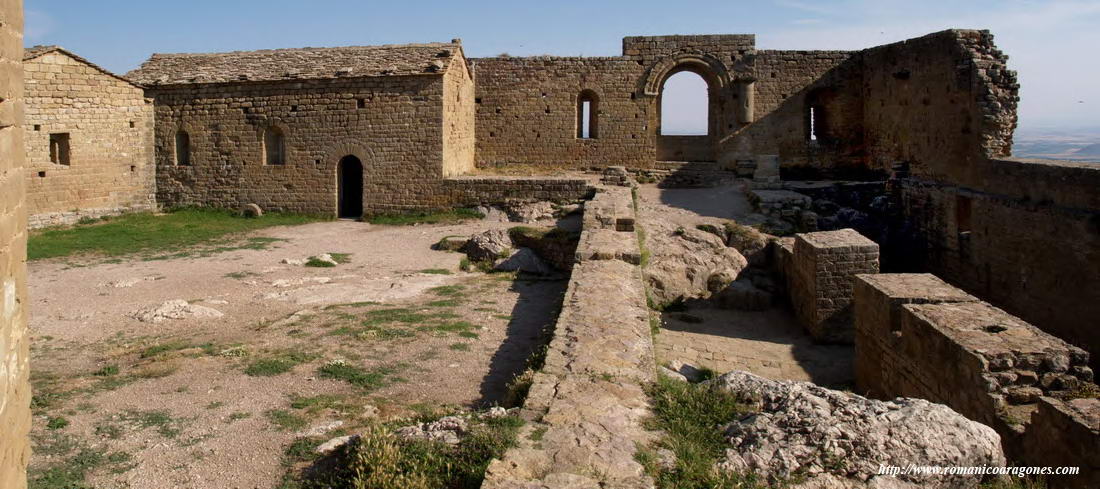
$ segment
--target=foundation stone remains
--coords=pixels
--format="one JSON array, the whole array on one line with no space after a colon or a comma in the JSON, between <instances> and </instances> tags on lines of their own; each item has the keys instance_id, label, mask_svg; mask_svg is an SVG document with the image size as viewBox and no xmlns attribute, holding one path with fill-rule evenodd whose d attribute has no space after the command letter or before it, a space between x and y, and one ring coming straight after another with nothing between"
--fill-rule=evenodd
<instances>
[{"instance_id":1,"label":"foundation stone remains","mask_svg":"<svg viewBox=\"0 0 1100 489\"><path fill-rule=\"evenodd\" d=\"M795 239L790 269L788 273L791 303L799 320L815 340L824 342L849 343L854 342L853 321L851 307L854 275L864 273L877 273L879 269L879 245L851 229L834 231L799 234Z\"/></svg>"},{"instance_id":2,"label":"foundation stone remains","mask_svg":"<svg viewBox=\"0 0 1100 489\"><path fill-rule=\"evenodd\" d=\"M1012 315L970 296L929 274L857 275L855 293L856 321L857 384L860 390L882 398L917 397L948 405L969 418L992 427L1001 434L1006 454L1029 465L1040 465L1029 459L1028 440L1049 445L1051 437L1070 436L1073 431L1054 431L1051 422L1035 422L1053 416L1052 412L1042 412L1034 416L1042 398L1049 397L1052 405L1074 397L1079 392L1096 392L1088 353L1044 332ZM1087 425L1093 421L1083 421L1078 433L1096 432ZM1069 457L1056 465L1073 465L1077 457ZM1100 439L1085 437L1088 443L1097 443ZM1070 417L1066 419L1084 420L1088 417Z\"/></svg>"}]
</instances>

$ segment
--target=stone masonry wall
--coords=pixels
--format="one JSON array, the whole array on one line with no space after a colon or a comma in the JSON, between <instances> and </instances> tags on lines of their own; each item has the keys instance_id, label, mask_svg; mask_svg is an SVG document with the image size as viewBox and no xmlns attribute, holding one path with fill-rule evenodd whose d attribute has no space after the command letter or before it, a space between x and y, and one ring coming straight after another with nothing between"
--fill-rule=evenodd
<instances>
[{"instance_id":1,"label":"stone masonry wall","mask_svg":"<svg viewBox=\"0 0 1100 489\"><path fill-rule=\"evenodd\" d=\"M630 190L622 187L602 189L585 207L585 223L565 298L543 368L535 377L521 414L530 421L523 429L544 432L537 442L521 432L517 445L489 465L482 488L491 489L602 487L653 487L653 482L635 458L636 446L650 442L655 437L642 426L650 413L643 385L654 380L655 368L644 286L639 265L622 260L617 250L630 249L632 257L638 257L638 242L634 231L615 231L620 219L633 219ZM631 216L620 215L620 209L631 209ZM602 239L591 239L592 233L601 233Z\"/></svg>"},{"instance_id":2,"label":"stone masonry wall","mask_svg":"<svg viewBox=\"0 0 1100 489\"><path fill-rule=\"evenodd\" d=\"M836 231L806 233L796 235L790 267L789 292L795 315L816 341L843 343L852 343L854 334L851 306L854 275L865 273L877 273L879 269L879 245L850 228Z\"/></svg>"},{"instance_id":3,"label":"stone masonry wall","mask_svg":"<svg viewBox=\"0 0 1100 489\"><path fill-rule=\"evenodd\" d=\"M503 57L474 59L473 63L477 85L476 106L477 166L488 168L500 166L525 165L574 168L611 165L637 167L653 163L655 156L655 136L649 125L651 103L638 94L638 82L645 71L639 63L625 58L576 58L547 56L528 58ZM597 107L598 126L597 137L587 139L577 138L577 100L583 90L592 90L598 98Z\"/></svg>"},{"instance_id":4,"label":"stone masonry wall","mask_svg":"<svg viewBox=\"0 0 1100 489\"><path fill-rule=\"evenodd\" d=\"M836 51L756 51L754 36L746 35L624 37L622 57L502 57L473 59L477 88L477 166L529 165L558 167L625 166L635 168L653 168L659 159L717 161L731 168L738 159L750 159L757 153L780 154L784 163L826 166L850 164L858 158L862 109L859 99L859 64L850 62L853 53ZM710 85L710 136L687 139L659 135L659 87L669 75L686 70L699 74ZM827 101L835 137L829 143L812 145L807 142L806 96L819 86L838 93ZM587 139L576 138L578 96L585 90L592 90L599 99L597 138Z\"/></svg>"},{"instance_id":5,"label":"stone masonry wall","mask_svg":"<svg viewBox=\"0 0 1100 489\"><path fill-rule=\"evenodd\" d=\"M997 159L973 165L984 172L983 181L970 185L910 178L899 181L905 217L920 230L925 250L925 268L1051 333L1095 353L1100 351L1100 338L1094 324L1080 319L1100 314L1100 287L1095 286L1100 275L1100 198L1094 190L1100 187L1100 168L1088 164Z\"/></svg>"},{"instance_id":6,"label":"stone masonry wall","mask_svg":"<svg viewBox=\"0 0 1100 489\"><path fill-rule=\"evenodd\" d=\"M156 96L157 200L165 206L198 205L235 208L244 203L257 203L264 209L331 214L336 213L336 165L345 155L355 155L364 165L364 207L368 212L428 207L444 199L438 190L443 174L443 82L441 76L395 76L385 77L264 83L192 85L149 90ZM281 130L285 138L286 164L265 165L262 133L271 126ZM190 167L175 164L175 134L182 129L190 135Z\"/></svg>"},{"instance_id":7,"label":"stone masonry wall","mask_svg":"<svg viewBox=\"0 0 1100 489\"><path fill-rule=\"evenodd\" d=\"M1006 454L1018 460L1022 457L1021 434L1034 429L1047 430L1048 426L1027 423L1041 396L1064 397L1074 390L1093 381L1093 371L1087 367L1088 353L1042 331L927 274L857 275L855 291L856 326L857 384L860 390L881 398L916 397L946 404L969 418L991 426L1001 434Z\"/></svg>"},{"instance_id":8,"label":"stone masonry wall","mask_svg":"<svg viewBox=\"0 0 1100 489\"><path fill-rule=\"evenodd\" d=\"M1079 320L1100 314L1100 261L1097 254L1100 247L1100 168L1089 164L1011 159L1012 132L1015 127L1018 84L1015 73L1007 68L1007 57L996 48L989 32L952 30L862 51L864 120L869 165L881 169L902 168L896 185L906 226L915 229L925 256L912 256L923 268L1059 337L1092 351L1095 368L1100 339L1093 322Z\"/></svg>"},{"instance_id":9,"label":"stone masonry wall","mask_svg":"<svg viewBox=\"0 0 1100 489\"><path fill-rule=\"evenodd\" d=\"M459 58L458 62L452 63L444 75L443 124L444 139L443 152L443 176L448 177L466 174L475 169L475 87L465 60Z\"/></svg>"},{"instance_id":10,"label":"stone masonry wall","mask_svg":"<svg viewBox=\"0 0 1100 489\"><path fill-rule=\"evenodd\" d=\"M755 122L721 141L720 150L729 165L739 160L749 160L760 154L777 154L784 167L809 166L828 169L837 166L850 166L862 163L862 101L858 96L861 72L857 53L841 51L794 51L762 50L757 52L754 65L755 89ZM829 137L816 142L809 142L807 104L809 97L829 93L821 98Z\"/></svg>"},{"instance_id":11,"label":"stone masonry wall","mask_svg":"<svg viewBox=\"0 0 1100 489\"><path fill-rule=\"evenodd\" d=\"M22 60L23 54L23 13L21 0L0 0L0 441L0 487L18 489L26 487L26 468L30 454L28 434L30 428L29 341L26 325L28 300L25 278L27 208L24 203L23 82Z\"/></svg>"},{"instance_id":12,"label":"stone masonry wall","mask_svg":"<svg viewBox=\"0 0 1100 489\"><path fill-rule=\"evenodd\" d=\"M62 51L55 50L28 60L24 63L26 112L24 123L27 160L27 204L31 227L72 223L84 216L95 217L135 210L155 209L152 139L153 127L153 106L145 98L142 89ZM59 133L69 134L69 165L51 163L50 136Z\"/></svg>"},{"instance_id":13,"label":"stone masonry wall","mask_svg":"<svg viewBox=\"0 0 1100 489\"><path fill-rule=\"evenodd\" d=\"M1038 407L1031 419L1032 426L1044 429L1030 429L1026 432L1022 443L1030 463L1040 466L1080 466L1081 474L1073 476L1054 476L1047 479L1047 486L1053 489L1089 489L1100 487L1100 399L1078 399L1064 402L1048 397L1039 399Z\"/></svg>"}]
</instances>

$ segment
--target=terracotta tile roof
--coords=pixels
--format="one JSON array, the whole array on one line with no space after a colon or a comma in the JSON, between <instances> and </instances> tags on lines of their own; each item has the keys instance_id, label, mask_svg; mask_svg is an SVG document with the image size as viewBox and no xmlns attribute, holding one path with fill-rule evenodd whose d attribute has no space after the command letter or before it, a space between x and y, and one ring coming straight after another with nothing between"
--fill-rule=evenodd
<instances>
[{"instance_id":1,"label":"terracotta tile roof","mask_svg":"<svg viewBox=\"0 0 1100 489\"><path fill-rule=\"evenodd\" d=\"M147 86L184 84L290 80L433 74L442 74L462 48L460 42L418 44L285 49L196 54L155 54L139 68L128 73L127 77Z\"/></svg>"}]
</instances>

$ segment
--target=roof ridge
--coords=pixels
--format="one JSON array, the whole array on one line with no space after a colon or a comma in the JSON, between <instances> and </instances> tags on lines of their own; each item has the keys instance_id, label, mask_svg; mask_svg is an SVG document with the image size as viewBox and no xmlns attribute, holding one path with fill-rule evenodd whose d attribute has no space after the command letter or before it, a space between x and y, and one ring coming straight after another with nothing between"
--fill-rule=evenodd
<instances>
[{"instance_id":1,"label":"roof ridge","mask_svg":"<svg viewBox=\"0 0 1100 489\"><path fill-rule=\"evenodd\" d=\"M461 46L461 43L445 42L434 42L432 43L416 43L394 44L370 45L326 46L311 46L292 48L279 48L209 52L154 53L150 56L157 57L213 56L222 55L259 54L269 53L336 50L369 49L427 48L454 46Z\"/></svg>"}]
</instances>

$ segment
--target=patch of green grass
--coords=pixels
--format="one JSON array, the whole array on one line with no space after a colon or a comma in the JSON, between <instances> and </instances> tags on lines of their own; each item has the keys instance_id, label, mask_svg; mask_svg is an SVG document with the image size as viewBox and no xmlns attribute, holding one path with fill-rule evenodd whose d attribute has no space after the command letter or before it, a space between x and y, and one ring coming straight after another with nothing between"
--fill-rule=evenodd
<instances>
[{"instance_id":1,"label":"patch of green grass","mask_svg":"<svg viewBox=\"0 0 1100 489\"><path fill-rule=\"evenodd\" d=\"M413 324L422 323L434 317L432 314L419 313L406 308L396 308L392 309L382 309L365 312L362 322L362 326L367 326L391 323L398 323Z\"/></svg>"},{"instance_id":2,"label":"patch of green grass","mask_svg":"<svg viewBox=\"0 0 1100 489\"><path fill-rule=\"evenodd\" d=\"M345 264L350 262L351 253L345 253L332 252L328 253L337 264Z\"/></svg>"},{"instance_id":3,"label":"patch of green grass","mask_svg":"<svg viewBox=\"0 0 1100 489\"><path fill-rule=\"evenodd\" d=\"M69 425L69 421L65 418L60 416L56 416L54 417L49 417L47 423L47 428L50 430L56 430L61 429Z\"/></svg>"},{"instance_id":4,"label":"patch of green grass","mask_svg":"<svg viewBox=\"0 0 1100 489\"><path fill-rule=\"evenodd\" d=\"M446 299L444 300L433 301L426 304L426 306L431 307L442 307L444 308L457 307L462 304L460 300L454 299Z\"/></svg>"},{"instance_id":5,"label":"patch of green grass","mask_svg":"<svg viewBox=\"0 0 1100 489\"><path fill-rule=\"evenodd\" d=\"M394 375L404 369L405 365L382 365L367 369L342 362L328 362L316 371L320 377L344 381L368 391L374 390L405 380Z\"/></svg>"},{"instance_id":6,"label":"patch of green grass","mask_svg":"<svg viewBox=\"0 0 1100 489\"><path fill-rule=\"evenodd\" d=\"M313 413L323 409L334 408L341 406L344 401L344 396L322 394L316 396L306 397L295 395L292 396L290 405L292 409L303 410Z\"/></svg>"},{"instance_id":7,"label":"patch of green grass","mask_svg":"<svg viewBox=\"0 0 1100 489\"><path fill-rule=\"evenodd\" d=\"M474 339L479 338L479 334L469 331L459 331L458 336L465 338Z\"/></svg>"},{"instance_id":8,"label":"patch of green grass","mask_svg":"<svg viewBox=\"0 0 1100 489\"><path fill-rule=\"evenodd\" d=\"M459 334L472 332L474 330L480 327L467 321L451 321L449 322L443 322L433 327L434 330L442 332L455 333Z\"/></svg>"},{"instance_id":9,"label":"patch of green grass","mask_svg":"<svg viewBox=\"0 0 1100 489\"><path fill-rule=\"evenodd\" d=\"M304 266L309 267L314 267L325 268L334 267L338 265L330 261L326 261L314 256L310 256L304 264Z\"/></svg>"},{"instance_id":10,"label":"patch of green grass","mask_svg":"<svg viewBox=\"0 0 1100 489\"><path fill-rule=\"evenodd\" d=\"M428 292L439 296L450 297L459 297L465 295L465 287L461 285L449 285L445 286L439 286L428 289Z\"/></svg>"},{"instance_id":11,"label":"patch of green grass","mask_svg":"<svg viewBox=\"0 0 1100 489\"><path fill-rule=\"evenodd\" d=\"M483 219L484 215L472 209L462 208L430 212L408 213L395 213L377 214L364 219L369 223L377 225L401 225L424 224L453 223L474 219Z\"/></svg>"},{"instance_id":12,"label":"patch of green grass","mask_svg":"<svg viewBox=\"0 0 1100 489\"><path fill-rule=\"evenodd\" d=\"M289 431L303 429L309 422L304 418L285 410L276 409L272 409L264 412L267 419L281 431Z\"/></svg>"},{"instance_id":13,"label":"patch of green grass","mask_svg":"<svg viewBox=\"0 0 1100 489\"><path fill-rule=\"evenodd\" d=\"M147 411L137 410L128 410L123 412L120 418L124 421L132 423L136 425L141 429L155 427L158 433L167 438L176 438L180 433L179 421L172 418L168 411L164 410L151 410Z\"/></svg>"},{"instance_id":14,"label":"patch of green grass","mask_svg":"<svg viewBox=\"0 0 1100 489\"><path fill-rule=\"evenodd\" d=\"M723 457L728 444L723 433L718 427L748 412L748 408L739 402L734 395L711 389L705 385L693 384L661 377L646 389L651 401L653 416L648 422L648 428L665 433L656 446L672 450L676 456L675 468L670 469L662 468L656 461L656 457L650 449L642 447L638 453L637 459L657 482L658 488L673 489L751 488L762 487L751 474L729 474L713 470L715 463Z\"/></svg>"},{"instance_id":15,"label":"patch of green grass","mask_svg":"<svg viewBox=\"0 0 1100 489\"><path fill-rule=\"evenodd\" d=\"M451 275L452 273L450 270L437 268L430 269L423 269L418 272L424 274L447 275Z\"/></svg>"},{"instance_id":16,"label":"patch of green grass","mask_svg":"<svg viewBox=\"0 0 1100 489\"><path fill-rule=\"evenodd\" d=\"M387 489L475 489L481 486L486 468L491 460L501 457L505 451L515 445L518 432L524 421L517 417L508 416L480 421L474 424L458 445L452 446L443 443L419 440L406 442L394 435L391 429L381 425L371 425L362 434L358 442L348 446L338 468L317 475L316 479L302 481L292 474L288 479L301 485L288 487L317 488L332 487Z\"/></svg>"},{"instance_id":17,"label":"patch of green grass","mask_svg":"<svg viewBox=\"0 0 1100 489\"><path fill-rule=\"evenodd\" d=\"M189 342L182 340L172 340L167 342L158 344L144 349L139 356L142 358L150 358L165 353L182 350L196 346Z\"/></svg>"},{"instance_id":18,"label":"patch of green grass","mask_svg":"<svg viewBox=\"0 0 1100 489\"><path fill-rule=\"evenodd\" d=\"M454 343L449 345L449 349L456 351L469 351L471 346L467 343L463 343Z\"/></svg>"},{"instance_id":19,"label":"patch of green grass","mask_svg":"<svg viewBox=\"0 0 1100 489\"><path fill-rule=\"evenodd\" d=\"M230 278L240 280L242 280L251 276L256 276L257 274L253 272L249 271L241 271L237 272L226 273L224 276L226 278Z\"/></svg>"},{"instance_id":20,"label":"patch of green grass","mask_svg":"<svg viewBox=\"0 0 1100 489\"><path fill-rule=\"evenodd\" d=\"M209 251L214 252L241 248L228 246L233 240L232 235L274 226L303 224L320 220L320 217L292 214L270 213L260 218L246 219L226 210L187 208L161 215L149 213L137 213L116 217L104 222L60 228L50 228L33 232L28 240L28 260L35 260L81 254L93 254L111 257L139 253L153 254L178 253L187 248L203 245L216 245ZM273 241L267 240L250 240L243 246L261 249Z\"/></svg>"},{"instance_id":21,"label":"patch of green grass","mask_svg":"<svg viewBox=\"0 0 1100 489\"><path fill-rule=\"evenodd\" d=\"M532 441L538 442L542 440L544 435L548 431L547 427L543 426L535 429L530 433L527 438Z\"/></svg>"},{"instance_id":22,"label":"patch of green grass","mask_svg":"<svg viewBox=\"0 0 1100 489\"><path fill-rule=\"evenodd\" d=\"M225 403L221 401L213 401L206 406L206 409L211 410L219 408L225 405Z\"/></svg>"},{"instance_id":23,"label":"patch of green grass","mask_svg":"<svg viewBox=\"0 0 1100 489\"><path fill-rule=\"evenodd\" d=\"M245 374L251 376L273 376L282 374L290 371L297 365L308 362L316 358L314 354L298 351L283 351L273 355L254 359L244 369Z\"/></svg>"},{"instance_id":24,"label":"patch of green grass","mask_svg":"<svg viewBox=\"0 0 1100 489\"><path fill-rule=\"evenodd\" d=\"M107 377L116 375L119 373L119 369L118 365L114 364L105 365L105 366L93 373L93 375L103 377Z\"/></svg>"},{"instance_id":25,"label":"patch of green grass","mask_svg":"<svg viewBox=\"0 0 1100 489\"><path fill-rule=\"evenodd\" d=\"M28 473L28 489L92 489L91 485L85 482L88 474L98 470L109 470L114 473L120 473L130 469L125 464L130 461L130 455L125 452L116 452L110 453L97 449L81 446L77 452L73 455L39 468L32 468Z\"/></svg>"}]
</instances>

